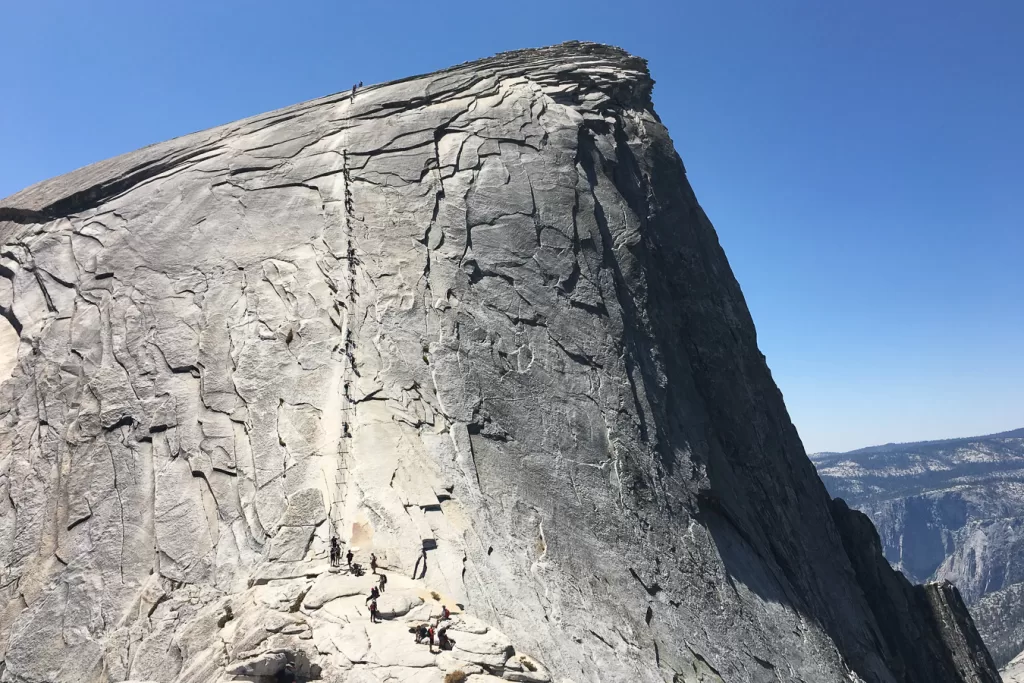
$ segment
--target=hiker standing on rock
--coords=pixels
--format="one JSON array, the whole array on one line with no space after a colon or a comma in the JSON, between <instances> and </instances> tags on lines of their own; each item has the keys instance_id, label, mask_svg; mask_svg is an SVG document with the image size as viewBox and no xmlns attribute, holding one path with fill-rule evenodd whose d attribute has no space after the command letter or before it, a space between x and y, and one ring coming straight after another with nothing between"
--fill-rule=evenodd
<instances>
[{"instance_id":1,"label":"hiker standing on rock","mask_svg":"<svg viewBox=\"0 0 1024 683\"><path fill-rule=\"evenodd\" d=\"M435 629L432 623L427 630L428 643L430 652L433 653L434 643Z\"/></svg>"},{"instance_id":2,"label":"hiker standing on rock","mask_svg":"<svg viewBox=\"0 0 1024 683\"><path fill-rule=\"evenodd\" d=\"M369 609L370 615L370 619L371 623L376 623L381 621L380 614L378 610L378 605L375 599L370 603Z\"/></svg>"},{"instance_id":3,"label":"hiker standing on rock","mask_svg":"<svg viewBox=\"0 0 1024 683\"><path fill-rule=\"evenodd\" d=\"M370 565L373 574L377 574L377 559L375 554L371 553Z\"/></svg>"},{"instance_id":4,"label":"hiker standing on rock","mask_svg":"<svg viewBox=\"0 0 1024 683\"><path fill-rule=\"evenodd\" d=\"M347 565L350 570L352 569L352 562L354 557L353 550L349 549L346 556L347 561Z\"/></svg>"},{"instance_id":5,"label":"hiker standing on rock","mask_svg":"<svg viewBox=\"0 0 1024 683\"><path fill-rule=\"evenodd\" d=\"M330 543L330 562L331 566L336 566L340 565L341 551L337 536L332 536Z\"/></svg>"},{"instance_id":6,"label":"hiker standing on rock","mask_svg":"<svg viewBox=\"0 0 1024 683\"><path fill-rule=\"evenodd\" d=\"M376 601L376 599L380 597L380 593L377 587L375 585L371 590L370 594L367 599L367 601Z\"/></svg>"},{"instance_id":7,"label":"hiker standing on rock","mask_svg":"<svg viewBox=\"0 0 1024 683\"><path fill-rule=\"evenodd\" d=\"M388 579L385 574L381 573L379 576L379 589L381 593L385 592L386 584Z\"/></svg>"}]
</instances>

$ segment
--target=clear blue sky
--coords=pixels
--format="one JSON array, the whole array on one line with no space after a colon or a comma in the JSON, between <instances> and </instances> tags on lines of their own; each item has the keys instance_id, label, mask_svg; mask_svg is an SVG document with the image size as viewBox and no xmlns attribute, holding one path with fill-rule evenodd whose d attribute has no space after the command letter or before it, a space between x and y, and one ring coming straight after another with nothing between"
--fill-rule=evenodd
<instances>
[{"instance_id":1,"label":"clear blue sky","mask_svg":"<svg viewBox=\"0 0 1024 683\"><path fill-rule=\"evenodd\" d=\"M651 60L657 109L671 131L701 203L714 222L757 322L760 342L808 450L844 450L875 443L978 434L1024 426L1024 3L1014 0L969 2L941 0L729 0L446 2L232 2L46 2L4 2L0 48L0 197L53 175L160 140L348 88L354 81L380 82L512 49L578 39L614 43Z\"/></svg>"}]
</instances>

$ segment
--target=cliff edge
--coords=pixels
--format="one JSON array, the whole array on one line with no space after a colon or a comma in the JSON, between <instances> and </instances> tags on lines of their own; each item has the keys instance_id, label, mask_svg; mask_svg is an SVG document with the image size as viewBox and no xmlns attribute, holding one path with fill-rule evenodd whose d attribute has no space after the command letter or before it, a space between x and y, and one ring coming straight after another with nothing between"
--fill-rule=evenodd
<instances>
[{"instance_id":1,"label":"cliff edge","mask_svg":"<svg viewBox=\"0 0 1024 683\"><path fill-rule=\"evenodd\" d=\"M830 499L807 457L760 351L744 298L650 98L653 85L644 61L602 44L569 43L509 53L432 74L346 92L163 143L38 184L0 202L0 341L18 360L0 379L0 672L4 682L273 680L289 667L303 680L438 682L460 670L471 681L782 681L912 683L999 681L954 588L912 589L887 567L866 527ZM372 552L390 581L379 602L383 623L370 623L365 596L376 577L325 561L334 534L365 568ZM409 629L437 618L446 606L454 646L439 653L413 641ZM900 601L896 620L881 592Z\"/></svg>"}]
</instances>

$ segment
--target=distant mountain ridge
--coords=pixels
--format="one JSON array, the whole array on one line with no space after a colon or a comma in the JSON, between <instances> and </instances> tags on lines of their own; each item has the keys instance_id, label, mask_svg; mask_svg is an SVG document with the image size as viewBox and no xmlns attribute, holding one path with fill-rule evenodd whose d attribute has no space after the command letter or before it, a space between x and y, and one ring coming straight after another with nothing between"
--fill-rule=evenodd
<instances>
[{"instance_id":1,"label":"distant mountain ridge","mask_svg":"<svg viewBox=\"0 0 1024 683\"><path fill-rule=\"evenodd\" d=\"M957 436L950 438L940 438L927 441L893 441L876 445L868 445L852 451L825 451L810 454L810 459L824 458L830 456L844 456L848 457L878 453L888 453L897 452L908 447L916 447L934 445L950 445L954 443L976 441L995 438L1024 438L1024 427L980 436Z\"/></svg>"},{"instance_id":2,"label":"distant mountain ridge","mask_svg":"<svg viewBox=\"0 0 1024 683\"><path fill-rule=\"evenodd\" d=\"M886 558L913 582L948 579L959 587L997 664L1004 665L1024 649L1024 449L1024 427L990 435L868 447L845 453L818 453L810 455L830 493L869 515L878 530Z\"/></svg>"},{"instance_id":3,"label":"distant mountain ridge","mask_svg":"<svg viewBox=\"0 0 1024 683\"><path fill-rule=\"evenodd\" d=\"M979 436L967 437L957 437L945 439L929 440L913 442L892 442L880 445L870 446L843 452L835 451L826 451L810 454L809 457L814 460L831 456L844 456L848 457L857 455L890 452L896 452L909 447L919 447L943 445L950 445L961 442L973 442L981 440L1011 438L1024 438L1024 427L1002 432Z\"/></svg>"}]
</instances>

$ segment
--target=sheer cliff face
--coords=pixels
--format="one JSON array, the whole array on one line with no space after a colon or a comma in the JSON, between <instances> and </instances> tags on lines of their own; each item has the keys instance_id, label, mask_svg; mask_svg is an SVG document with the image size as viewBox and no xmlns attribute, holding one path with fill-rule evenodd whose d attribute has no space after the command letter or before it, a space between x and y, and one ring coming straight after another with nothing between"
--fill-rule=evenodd
<instances>
[{"instance_id":1,"label":"sheer cliff face","mask_svg":"<svg viewBox=\"0 0 1024 683\"><path fill-rule=\"evenodd\" d=\"M842 454L831 453L812 456L827 489L870 517L881 536L881 547L888 560L912 581L949 580L959 588L997 665L1008 664L1024 647L1024 545L1020 531L1024 514L1024 429L987 436L875 447Z\"/></svg>"},{"instance_id":2,"label":"sheer cliff face","mask_svg":"<svg viewBox=\"0 0 1024 683\"><path fill-rule=\"evenodd\" d=\"M571 44L504 55L425 76L326 98L154 146L47 182L0 202L0 306L11 327L0 338L18 357L0 389L2 612L3 681L248 680L290 663L327 681L441 680L446 670L529 681L996 681L987 654L956 659L952 643L975 641L974 626L941 600L909 600L903 612L886 611L872 591L881 583L904 595L875 546L855 542L808 461L763 359L743 297L650 100L652 84L643 61L607 46ZM383 625L365 622L366 578L329 572L324 558L333 532L365 563L373 551L392 581ZM456 649L434 657L405 632L444 603L456 608ZM911 631L946 658L925 675L910 666ZM939 620L948 628L910 628Z\"/></svg>"}]
</instances>

